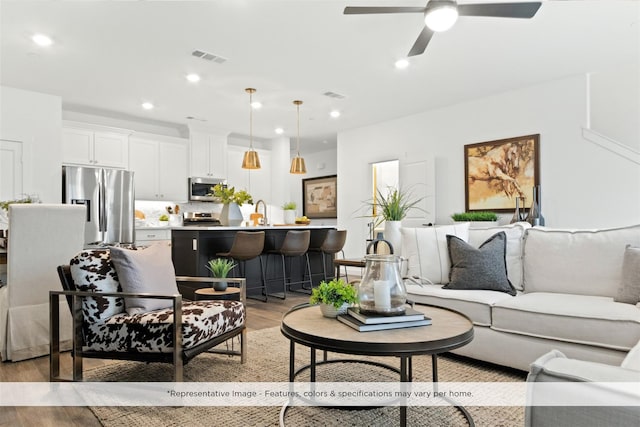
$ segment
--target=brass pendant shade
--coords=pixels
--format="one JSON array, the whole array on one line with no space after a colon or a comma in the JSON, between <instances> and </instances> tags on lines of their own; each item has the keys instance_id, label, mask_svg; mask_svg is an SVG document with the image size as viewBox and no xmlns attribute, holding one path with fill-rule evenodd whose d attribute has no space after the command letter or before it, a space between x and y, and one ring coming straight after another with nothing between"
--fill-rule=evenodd
<instances>
[{"instance_id":1,"label":"brass pendant shade","mask_svg":"<svg viewBox=\"0 0 640 427\"><path fill-rule=\"evenodd\" d=\"M299 100L292 101L297 108L297 147L296 156L292 160L290 170L290 174L306 174L306 167L304 159L300 155L300 117L299 108L303 101Z\"/></svg>"},{"instance_id":2,"label":"brass pendant shade","mask_svg":"<svg viewBox=\"0 0 640 427\"><path fill-rule=\"evenodd\" d=\"M260 169L261 165L259 157L256 151L251 149L251 150L245 152L243 157L242 168L245 169Z\"/></svg>"},{"instance_id":3,"label":"brass pendant shade","mask_svg":"<svg viewBox=\"0 0 640 427\"><path fill-rule=\"evenodd\" d=\"M249 150L244 153L242 165L242 169L260 169L261 165L258 154L253 147L252 120L253 113L252 100L252 94L256 92L256 89L252 88L246 88L245 91L249 94L250 116L250 123L249 121L250 129L250 146Z\"/></svg>"}]
</instances>

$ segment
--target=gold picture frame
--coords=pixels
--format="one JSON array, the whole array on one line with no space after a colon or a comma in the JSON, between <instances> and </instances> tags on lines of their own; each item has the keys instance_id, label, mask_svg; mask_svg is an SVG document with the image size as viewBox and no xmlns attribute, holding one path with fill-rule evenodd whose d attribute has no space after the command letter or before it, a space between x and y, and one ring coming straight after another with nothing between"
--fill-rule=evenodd
<instances>
[{"instance_id":1,"label":"gold picture frame","mask_svg":"<svg viewBox=\"0 0 640 427\"><path fill-rule=\"evenodd\" d=\"M530 206L534 186L540 185L539 160L539 134L504 139L464 145L465 167L465 211L476 211L513 212L516 205L516 197L523 197L525 202L520 204L520 208Z\"/></svg>"}]
</instances>

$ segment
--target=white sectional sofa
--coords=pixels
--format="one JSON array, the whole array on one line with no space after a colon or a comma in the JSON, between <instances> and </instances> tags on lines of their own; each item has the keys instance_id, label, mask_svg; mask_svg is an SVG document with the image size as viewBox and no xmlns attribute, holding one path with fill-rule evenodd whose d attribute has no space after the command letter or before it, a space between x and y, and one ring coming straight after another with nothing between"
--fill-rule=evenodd
<instances>
[{"instance_id":1,"label":"white sectional sofa","mask_svg":"<svg viewBox=\"0 0 640 427\"><path fill-rule=\"evenodd\" d=\"M416 302L446 307L459 311L471 318L475 325L473 342L455 351L462 355L527 371L535 360L552 350L559 350L570 358L619 366L631 348L640 341L640 306L614 301L622 276L622 267L626 244L640 247L640 225L607 230L566 230L532 227L524 222L508 226L479 229L470 229L465 225L402 229L402 256L407 262L407 275L419 279L406 281L409 299ZM494 234L504 231L506 238L506 265L508 278L517 292L515 296L492 290L442 289L448 283L450 268L446 234L455 235L476 248Z\"/></svg>"}]
</instances>

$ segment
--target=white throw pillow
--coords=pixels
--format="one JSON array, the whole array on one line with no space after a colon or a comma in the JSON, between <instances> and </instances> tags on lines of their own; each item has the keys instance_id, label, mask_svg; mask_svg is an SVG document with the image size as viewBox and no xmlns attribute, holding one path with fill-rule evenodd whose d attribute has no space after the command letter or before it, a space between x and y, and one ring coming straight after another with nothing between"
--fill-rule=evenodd
<instances>
[{"instance_id":1,"label":"white throw pillow","mask_svg":"<svg viewBox=\"0 0 640 427\"><path fill-rule=\"evenodd\" d=\"M616 295L613 301L637 305L640 300L640 247L634 247L628 244L625 249L623 262L622 275L620 286Z\"/></svg>"},{"instance_id":2,"label":"white throw pillow","mask_svg":"<svg viewBox=\"0 0 640 427\"><path fill-rule=\"evenodd\" d=\"M401 229L402 239L402 256L407 259L407 277L415 276L426 279L435 284L445 284L449 282L450 263L446 235L453 235L467 242L469 237L469 222L452 225Z\"/></svg>"},{"instance_id":3,"label":"white throw pillow","mask_svg":"<svg viewBox=\"0 0 640 427\"><path fill-rule=\"evenodd\" d=\"M111 259L116 269L123 292L132 293L148 293L168 295L175 295L179 293L175 279L175 270L172 262L170 246L165 243L157 243L143 250L131 250L115 247L111 248ZM125 298L125 306L129 315L160 309L172 307L172 299Z\"/></svg>"}]
</instances>

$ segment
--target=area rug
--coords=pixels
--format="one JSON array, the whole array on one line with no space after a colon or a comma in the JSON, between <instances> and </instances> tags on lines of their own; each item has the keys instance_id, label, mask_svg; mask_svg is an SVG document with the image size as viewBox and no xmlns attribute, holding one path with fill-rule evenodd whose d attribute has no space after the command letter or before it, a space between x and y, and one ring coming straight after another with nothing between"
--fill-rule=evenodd
<instances>
[{"instance_id":1,"label":"area rug","mask_svg":"<svg viewBox=\"0 0 640 427\"><path fill-rule=\"evenodd\" d=\"M288 382L288 361L289 343L277 328L248 332L248 362L242 366L238 357L209 354L201 354L185 365L184 381L218 382ZM125 426L278 426L280 407L90 407L93 412L103 425L108 427ZM362 410L344 410L315 407L296 406L289 409L285 420L287 426L379 426L398 425L399 407L386 407ZM439 358L438 368L440 381L457 382L524 382L525 374L466 359L446 356ZM119 362L87 371L84 376L87 381L172 381L172 368L169 364L128 362ZM375 367L356 369L351 364L333 364L318 367L318 381L344 381L345 377L352 381L397 381L397 374ZM462 426L469 425L455 408L443 406L429 407L408 407L407 425L412 426ZM524 426L524 407L467 407L477 426ZM431 358L427 356L414 357L413 367L415 381L431 381ZM308 350L299 346L295 356L301 366L308 358ZM299 380L307 382L308 376L300 375Z\"/></svg>"}]
</instances>

